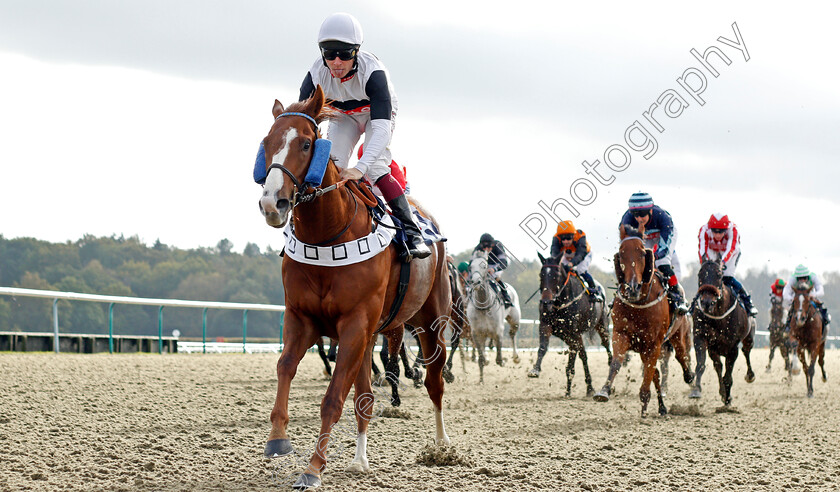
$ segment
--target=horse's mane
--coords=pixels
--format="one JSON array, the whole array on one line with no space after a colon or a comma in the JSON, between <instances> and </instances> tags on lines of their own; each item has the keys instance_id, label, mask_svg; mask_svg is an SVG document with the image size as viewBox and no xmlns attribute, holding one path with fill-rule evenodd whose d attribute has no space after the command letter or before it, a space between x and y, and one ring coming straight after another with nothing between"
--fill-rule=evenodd
<instances>
[{"instance_id":1,"label":"horse's mane","mask_svg":"<svg viewBox=\"0 0 840 492\"><path fill-rule=\"evenodd\" d=\"M638 238L643 239L642 233L636 228L627 224L623 224L624 237L634 237Z\"/></svg>"},{"instance_id":2,"label":"horse's mane","mask_svg":"<svg viewBox=\"0 0 840 492\"><path fill-rule=\"evenodd\" d=\"M317 123L330 120L338 116L339 111L330 105L334 101L330 100L326 100L318 113L314 117ZM314 101L311 97L305 100L296 102L289 105L285 110L287 112L299 112L309 114L313 112L314 108L311 107Z\"/></svg>"}]
</instances>

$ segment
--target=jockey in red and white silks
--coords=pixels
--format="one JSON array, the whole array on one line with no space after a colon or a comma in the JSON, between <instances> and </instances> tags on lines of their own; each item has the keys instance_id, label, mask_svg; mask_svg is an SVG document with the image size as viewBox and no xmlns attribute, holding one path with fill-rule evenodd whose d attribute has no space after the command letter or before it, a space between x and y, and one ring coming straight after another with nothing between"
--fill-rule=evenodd
<instances>
[{"instance_id":1,"label":"jockey in red and white silks","mask_svg":"<svg viewBox=\"0 0 840 492\"><path fill-rule=\"evenodd\" d=\"M741 253L740 248L740 237L736 225L730 221L726 215L718 214L713 214L707 223L700 228L698 236L699 244L699 258L701 262L705 260L720 260L723 266L723 276L733 276Z\"/></svg>"},{"instance_id":2,"label":"jockey in red and white silks","mask_svg":"<svg viewBox=\"0 0 840 492\"><path fill-rule=\"evenodd\" d=\"M757 311L752 302L749 294L742 285L734 276L735 270L741 254L740 247L741 237L735 224L724 214L716 213L711 215L708 221L700 229L698 235L698 253L700 262L708 260L719 260L722 264L724 284L729 285L742 300L745 307L751 316L757 315Z\"/></svg>"}]
</instances>

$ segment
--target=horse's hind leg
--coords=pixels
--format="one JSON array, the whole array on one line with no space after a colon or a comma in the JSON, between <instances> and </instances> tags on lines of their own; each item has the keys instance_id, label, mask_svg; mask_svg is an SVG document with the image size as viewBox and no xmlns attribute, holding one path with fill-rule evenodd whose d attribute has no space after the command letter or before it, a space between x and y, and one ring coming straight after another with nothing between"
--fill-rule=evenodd
<instances>
[{"instance_id":1,"label":"horse's hind leg","mask_svg":"<svg viewBox=\"0 0 840 492\"><path fill-rule=\"evenodd\" d=\"M515 338L519 328L519 324L518 315L514 320L509 315L508 319L508 323L510 324L509 336L510 336L513 352L513 362L517 364L520 362L520 357L518 356L516 340Z\"/></svg>"},{"instance_id":2,"label":"horse's hind leg","mask_svg":"<svg viewBox=\"0 0 840 492\"><path fill-rule=\"evenodd\" d=\"M445 324L438 319L431 319L429 324L432 328L419 331L419 337L422 353L427 354L423 357L422 361L426 368L425 386L434 407L436 427L435 444L449 444L450 440L445 430L442 412L442 398L444 391L444 383L442 375L443 367L446 361Z\"/></svg>"},{"instance_id":3,"label":"horse's hind leg","mask_svg":"<svg viewBox=\"0 0 840 492\"><path fill-rule=\"evenodd\" d=\"M657 392L658 406L658 412L660 416L666 415L668 410L664 403L665 393L663 389L661 375L660 371L656 369L656 366L654 362L654 371L655 371L653 379L654 386Z\"/></svg>"},{"instance_id":4,"label":"horse's hind leg","mask_svg":"<svg viewBox=\"0 0 840 492\"><path fill-rule=\"evenodd\" d=\"M411 335L417 343L418 349L418 353L414 360L413 364L409 362L405 343L402 344L400 350L400 356L403 362L406 374L413 382L415 388L420 388L423 384L423 373L421 361L423 357L423 351L415 328L410 325L405 325L410 328L409 330Z\"/></svg>"},{"instance_id":5,"label":"horse's hind leg","mask_svg":"<svg viewBox=\"0 0 840 492\"><path fill-rule=\"evenodd\" d=\"M704 337L698 336L695 331L694 345L695 355L697 359L695 368L694 383L689 398L701 398L702 392L701 380L706 368L707 343Z\"/></svg>"},{"instance_id":6,"label":"horse's hind leg","mask_svg":"<svg viewBox=\"0 0 840 492\"><path fill-rule=\"evenodd\" d=\"M733 382L732 374L735 362L738 356L738 347L736 343L725 356L725 371L721 379L720 393L725 406L731 405L732 400L731 393ZM715 362L717 370L718 362Z\"/></svg>"},{"instance_id":7,"label":"horse's hind leg","mask_svg":"<svg viewBox=\"0 0 840 492\"><path fill-rule=\"evenodd\" d=\"M821 369L822 375L822 381L827 383L827 378L824 366L825 354L825 343L824 341L820 344L819 359L819 364Z\"/></svg>"},{"instance_id":8,"label":"horse's hind leg","mask_svg":"<svg viewBox=\"0 0 840 492\"><path fill-rule=\"evenodd\" d=\"M369 472L370 468L366 454L367 442L367 428L373 415L374 399L372 392L370 377L371 369L368 364L372 364L372 354L375 341L371 341L365 353L362 365L359 370L354 383L355 390L354 399L354 406L357 422L357 434L355 456L345 471L353 473ZM336 434L343 429L339 425L334 425L331 433Z\"/></svg>"},{"instance_id":9,"label":"horse's hind leg","mask_svg":"<svg viewBox=\"0 0 840 492\"><path fill-rule=\"evenodd\" d=\"M490 339L495 341L497 354L496 357L496 364L501 367L504 366L504 361L502 355L502 336L495 336Z\"/></svg>"},{"instance_id":10,"label":"horse's hind leg","mask_svg":"<svg viewBox=\"0 0 840 492\"><path fill-rule=\"evenodd\" d=\"M577 347L569 347L568 361L566 369L567 383L567 387L565 395L567 397L571 397L571 387L575 372L574 366L576 360L576 356L578 352Z\"/></svg>"},{"instance_id":11,"label":"horse's hind leg","mask_svg":"<svg viewBox=\"0 0 840 492\"><path fill-rule=\"evenodd\" d=\"M541 322L539 333L539 346L537 354L537 359L533 368L528 373L528 377L535 378L540 377L542 361L548 349L551 335L550 328L547 324L543 325Z\"/></svg>"},{"instance_id":12,"label":"horse's hind leg","mask_svg":"<svg viewBox=\"0 0 840 492\"><path fill-rule=\"evenodd\" d=\"M671 347L675 355L675 358L681 367L683 374L684 382L689 385L693 383L696 375L691 370L691 363L689 347L690 342L689 340L690 336L689 329L686 325L683 333L678 334L678 338L672 338ZM663 375L663 378L667 378L667 375Z\"/></svg>"},{"instance_id":13,"label":"horse's hind leg","mask_svg":"<svg viewBox=\"0 0 840 492\"><path fill-rule=\"evenodd\" d=\"M400 351L403 350L403 331L401 326L397 329L393 330L386 336L388 352L387 362L384 366L385 373L385 377L391 386L392 393L391 398L391 405L395 407L400 406L401 402L399 394L400 379Z\"/></svg>"},{"instance_id":14,"label":"horse's hind leg","mask_svg":"<svg viewBox=\"0 0 840 492\"><path fill-rule=\"evenodd\" d=\"M766 367L766 371L767 373L771 372L771 366L775 350L776 350L776 344L771 341L770 348L770 350L768 362ZM781 353L781 348L780 351Z\"/></svg>"},{"instance_id":15,"label":"horse's hind leg","mask_svg":"<svg viewBox=\"0 0 840 492\"><path fill-rule=\"evenodd\" d=\"M450 341L450 351L449 356L443 370L443 376L446 383L452 383L455 378L452 372L453 359L455 355L455 353L458 349L460 341L460 327L450 319L450 326L453 332ZM463 361L463 350L462 353L461 351Z\"/></svg>"},{"instance_id":16,"label":"horse's hind leg","mask_svg":"<svg viewBox=\"0 0 840 492\"><path fill-rule=\"evenodd\" d=\"M585 344L581 343L580 347L578 352L583 366L587 394L585 396L590 397L594 396L594 389L592 385L592 379L589 367L588 366L588 356L586 352Z\"/></svg>"},{"instance_id":17,"label":"horse's hind leg","mask_svg":"<svg viewBox=\"0 0 840 492\"><path fill-rule=\"evenodd\" d=\"M325 351L322 337L318 337L318 339L316 343L319 355L323 362L325 367L324 374L325 372L325 376L330 377L331 375L331 368L328 357Z\"/></svg>"},{"instance_id":18,"label":"horse's hind leg","mask_svg":"<svg viewBox=\"0 0 840 492\"><path fill-rule=\"evenodd\" d=\"M673 345L670 342L666 342L661 349L660 362L660 384L661 390L658 390L663 397L667 394L667 385L669 373L669 360L674 351Z\"/></svg>"},{"instance_id":19,"label":"horse's hind leg","mask_svg":"<svg viewBox=\"0 0 840 492\"><path fill-rule=\"evenodd\" d=\"M640 354L643 362L643 378L639 394L640 400L642 405L641 414L643 418L647 416L647 407L650 400L651 393L650 388L651 382L654 382L658 392L658 398L660 403L659 410L660 415L664 415L663 411L667 413L661 398L659 380L659 372L656 366L658 362L659 349L655 349L650 353L644 353Z\"/></svg>"},{"instance_id":20,"label":"horse's hind leg","mask_svg":"<svg viewBox=\"0 0 840 492\"><path fill-rule=\"evenodd\" d=\"M810 364L806 364L805 348L801 348L800 351L800 360L806 377L807 393L807 398L813 398L814 389L813 388L813 378L815 371L815 367L817 358L817 354L812 352Z\"/></svg>"}]
</instances>

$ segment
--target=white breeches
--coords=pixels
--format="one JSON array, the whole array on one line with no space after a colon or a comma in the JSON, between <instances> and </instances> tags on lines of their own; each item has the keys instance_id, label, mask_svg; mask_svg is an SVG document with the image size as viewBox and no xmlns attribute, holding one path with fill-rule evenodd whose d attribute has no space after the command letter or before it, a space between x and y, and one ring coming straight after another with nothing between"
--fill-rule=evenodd
<instances>
[{"instance_id":1,"label":"white breeches","mask_svg":"<svg viewBox=\"0 0 840 492\"><path fill-rule=\"evenodd\" d=\"M332 143L331 154L336 165L342 169L348 168L351 156L362 134L366 134L365 145L367 144L367 138L370 134L371 124L369 113L361 113L349 115L341 113L338 117L330 120L327 131L327 137ZM392 158L389 146L386 146L382 153L367 170L366 175L373 184L381 177L390 173L390 165ZM395 126L395 118L391 117L391 124L392 134Z\"/></svg>"}]
</instances>

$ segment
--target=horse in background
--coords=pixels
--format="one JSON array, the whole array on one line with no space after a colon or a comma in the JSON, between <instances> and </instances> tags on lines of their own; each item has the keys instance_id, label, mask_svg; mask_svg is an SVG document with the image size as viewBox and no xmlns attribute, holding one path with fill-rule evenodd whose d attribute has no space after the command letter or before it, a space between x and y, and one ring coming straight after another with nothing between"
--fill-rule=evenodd
<instances>
[{"instance_id":1,"label":"horse in background","mask_svg":"<svg viewBox=\"0 0 840 492\"><path fill-rule=\"evenodd\" d=\"M668 390L669 366L670 357L675 354L676 351L671 339L678 339L681 346L686 347L686 356L689 357L688 352L693 343L692 335L693 331L693 322L691 317L685 316L677 316L673 322L674 325L672 329L673 333L670 338L663 344L660 357L661 392L664 399L667 395ZM690 367L690 358L688 364Z\"/></svg>"},{"instance_id":2,"label":"horse in background","mask_svg":"<svg viewBox=\"0 0 840 492\"><path fill-rule=\"evenodd\" d=\"M410 280L405 287L403 300L396 313L391 310L398 293L403 262L393 243L382 244L381 252L361 262L334 267L307 263L290 255L290 245L306 251L306 245L336 246L356 243L357 251L373 247L370 240L374 224L364 205L374 206L376 202L370 190L354 182L340 180L339 169L324 150L318 124L330 117L322 88L318 86L310 99L292 105L286 110L276 99L273 108L274 122L263 142L265 157L265 183L259 205L267 225L277 228L285 227L291 218L294 237L287 244L287 253L282 264L283 283L286 288L286 310L283 337L284 347L277 364L277 394L270 416L271 428L263 454L270 458L294 453L287 430L290 417L288 407L291 382L307 349L323 336L338 340L339 347L333 375L321 404L321 426L309 464L294 484L295 489L321 486L320 476L326 465L331 433L341 417L350 388L355 386L354 407L357 422L356 453L348 468L352 472L370 471L367 456L367 430L373 414L374 402L371 386L371 360L376 334L398 331L401 338L404 322L418 327L427 370L425 385L433 405L437 444L449 444L442 413L443 378L442 373L446 350L439 333L445 328L437 321L448 314L451 302L443 243L435 243L430 247L432 254L424 259L415 259L408 264ZM308 185L310 171L318 175L321 185ZM434 218L414 201L418 211L434 222ZM312 164L317 153L327 163Z\"/></svg>"},{"instance_id":3,"label":"horse in background","mask_svg":"<svg viewBox=\"0 0 840 492\"><path fill-rule=\"evenodd\" d=\"M444 368L443 376L445 381L450 384L455 379L452 369L453 360L455 352L460 348L462 367L465 371L464 360L465 356L466 344L471 339L471 332L469 323L466 316L466 283L455 267L454 260L451 256L447 256L447 265L449 273L450 289L452 296L452 301L449 318L452 331L450 342L450 353Z\"/></svg>"},{"instance_id":4,"label":"horse in background","mask_svg":"<svg viewBox=\"0 0 840 492\"><path fill-rule=\"evenodd\" d=\"M667 414L667 408L664 403L659 370L657 366L663 344L670 337L669 329L677 326L671 324L666 288L663 280L655 269L653 251L645 248L641 233L634 228L624 225L620 229L620 247L613 259L618 287L612 308L613 334L612 340L613 354L606 383L594 396L595 400L601 402L609 401L613 382L622 365L628 350L635 350L642 358L643 376L639 397L642 405L641 416L645 418L651 395L650 386L652 381L657 392L659 416ZM671 339L686 382L690 384L695 376L690 372L688 348L680 337L675 337Z\"/></svg>"},{"instance_id":5,"label":"horse in background","mask_svg":"<svg viewBox=\"0 0 840 492\"><path fill-rule=\"evenodd\" d=\"M776 295L771 295L770 321L768 326L770 351L768 362L766 368L766 372L770 372L775 350L777 347L784 361L784 370L790 372L790 359L789 355L790 344L787 336L785 332L785 326L786 310L784 309L782 300Z\"/></svg>"},{"instance_id":6,"label":"horse in background","mask_svg":"<svg viewBox=\"0 0 840 492\"><path fill-rule=\"evenodd\" d=\"M706 260L701 264L698 274L698 299L693 313L695 354L697 359L695 385L689 397L699 399L702 395L701 381L705 368L706 351L712 361L719 380L719 393L725 406L731 405L732 371L738 356L738 347L740 342L747 365L746 381L751 384L755 379L750 359L755 329L754 319L750 318L747 311L730 287L723 284L723 267L719 260ZM720 357L725 357L725 373Z\"/></svg>"},{"instance_id":7,"label":"horse in background","mask_svg":"<svg viewBox=\"0 0 840 492\"><path fill-rule=\"evenodd\" d=\"M488 273L488 254L484 251L479 251L474 253L469 266L469 274L467 286L467 319L470 326L474 345L479 352L480 383L483 383L483 369L487 364L484 353L485 342L488 337L494 342L497 354L496 359L496 364L503 367L504 363L501 352L505 321L510 325L509 334L513 349L513 362L519 362L515 337L519 327L521 313L518 295L512 285L506 284L513 306L506 309L500 294L491 286L491 282L496 282Z\"/></svg>"},{"instance_id":8,"label":"horse in background","mask_svg":"<svg viewBox=\"0 0 840 492\"><path fill-rule=\"evenodd\" d=\"M597 332L609 358L613 358L609 343L607 315L604 302L593 302L587 294L586 289L581 279L571 268L560 263L556 257L547 259L538 253L542 265L539 275L540 282L539 289L541 296L539 305L540 341L536 363L528 373L528 377L539 377L542 361L547 351L551 334L558 337L569 347L568 363L566 368L567 384L565 396L570 397L576 357L579 356L584 369L587 397L592 397L594 393L583 334L591 329Z\"/></svg>"},{"instance_id":9,"label":"horse in background","mask_svg":"<svg viewBox=\"0 0 840 492\"><path fill-rule=\"evenodd\" d=\"M813 382L816 361L819 361L823 382L827 381L824 365L826 333L823 332L823 320L821 312L809 297L812 286L807 282L799 282L793 286L794 294L793 303L791 307L790 336L797 344L797 354L806 377L807 397L812 398L814 393ZM806 363L806 350L810 357L810 363Z\"/></svg>"}]
</instances>

